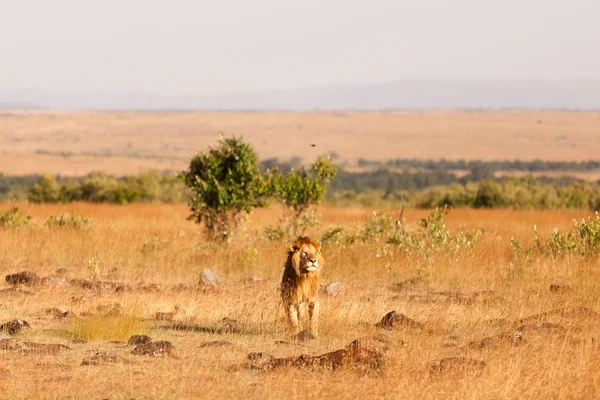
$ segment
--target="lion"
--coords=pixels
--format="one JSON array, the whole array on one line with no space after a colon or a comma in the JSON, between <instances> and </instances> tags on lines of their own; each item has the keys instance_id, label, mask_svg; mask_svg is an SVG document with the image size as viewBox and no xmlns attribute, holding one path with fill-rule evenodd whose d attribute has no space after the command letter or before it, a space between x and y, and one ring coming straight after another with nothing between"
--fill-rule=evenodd
<instances>
[{"instance_id":1,"label":"lion","mask_svg":"<svg viewBox=\"0 0 600 400\"><path fill-rule=\"evenodd\" d=\"M318 295L319 283L319 274L324 264L324 259L320 251L321 245L307 237L299 237L290 245L281 284L282 301L291 330L295 336L300 332L300 321L305 317L305 308L308 308L308 314L310 325L310 332L314 337L318 336L318 327L319 305Z\"/></svg>"}]
</instances>

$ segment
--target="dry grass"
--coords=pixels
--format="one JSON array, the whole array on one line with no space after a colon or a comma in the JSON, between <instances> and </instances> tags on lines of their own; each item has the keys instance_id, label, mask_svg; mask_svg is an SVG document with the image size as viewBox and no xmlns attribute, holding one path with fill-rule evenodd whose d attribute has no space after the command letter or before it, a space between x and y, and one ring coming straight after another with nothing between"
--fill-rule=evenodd
<instances>
[{"instance_id":1,"label":"dry grass","mask_svg":"<svg viewBox=\"0 0 600 400\"><path fill-rule=\"evenodd\" d=\"M84 175L92 171L104 171L116 174L136 174L143 169L154 168L179 170L186 166L186 159L199 150L218 140L217 132L222 131L226 134L242 135L254 145L261 158L277 157L283 159L299 156L311 162L317 155L334 152L352 164L359 158L386 160L394 158L461 159L584 160L595 159L600 151L600 138L597 134L600 121L600 112L516 111L410 111L364 112L86 112L60 111L11 111L0 113L0 147L3 152L0 162L0 172L7 174L25 174L43 171L65 175ZM74 154L67 158L58 155L36 154L37 150L58 153L64 152ZM110 152L113 157L95 157Z\"/></svg>"},{"instance_id":2,"label":"dry grass","mask_svg":"<svg viewBox=\"0 0 600 400\"><path fill-rule=\"evenodd\" d=\"M21 335L28 341L66 344L73 349L52 355L35 355L0 349L0 397L13 398L400 398L598 398L600 394L600 373L596 367L600 357L596 339L600 333L600 320L584 313L556 314L533 322L550 322L561 327L549 332L524 330L522 345L514 347L501 339L495 347L459 349L463 345L513 329L518 320L535 314L574 305L600 311L600 265L599 258L535 256L527 261L516 256L510 245L511 235L531 243L534 223L543 237L556 228L566 231L581 213L565 212L455 210L448 218L449 229L484 227L485 234L474 250L435 254L428 259L376 243L324 249L326 264L321 281L342 280L344 289L338 297L322 297L320 339L303 343L275 344L276 340L288 340L277 292L286 250L285 243L257 240L259 226L277 221L279 209L260 210L252 216L246 237L224 247L204 242L196 225L184 220L188 210L183 205L141 205L123 206L75 204L71 205L21 205L33 217L33 227L0 230L0 274L31 270L44 277L64 267L69 277L87 279L93 275L88 262L93 256L98 262L98 280L127 283L132 289L123 291L83 289L68 286L25 288L32 294L0 292L0 323L16 317L26 319L33 328ZM374 325L386 312L395 309L426 325L423 331L402 328L387 333L390 343L385 367L379 372L365 373L351 369L317 371L286 369L270 372L232 371L228 367L243 362L248 352L263 351L280 357L322 353L345 347L352 339L378 333ZM108 340L123 340L131 332L173 342L179 358L149 359L129 354L131 349ZM448 356L464 356L487 362L484 371L429 374L427 362ZM316 237L330 225L360 224L370 215L371 209L323 209L321 226L311 231ZM44 227L42 222L51 214L70 211L92 218L93 229L75 230ZM169 322L154 321L155 312L169 312L179 306L175 321L207 328L193 332L160 329ZM99 351L116 352L134 363L81 366L81 361ZM487 300L452 301L434 292L470 293L483 290L495 291ZM201 269L212 268L222 280L217 290L204 290L197 285ZM391 285L415 276L419 267L427 274L423 283L398 292L391 289ZM239 333L210 332L224 316L238 320L242 326ZM73 311L77 316L73 321L53 319L44 310L52 307ZM406 210L407 227L413 229L426 211ZM86 344L72 344L67 337L80 325L79 336L90 339ZM571 291L556 294L548 289L553 282L571 286ZM444 347L444 337L450 332L457 334L458 347ZM231 347L202 347L202 343L217 340L231 341ZM111 321L134 321L123 334ZM262 285L247 282L252 275L267 279ZM256 257L245 258L249 248L257 251ZM155 282L160 290L143 289Z\"/></svg>"}]
</instances>

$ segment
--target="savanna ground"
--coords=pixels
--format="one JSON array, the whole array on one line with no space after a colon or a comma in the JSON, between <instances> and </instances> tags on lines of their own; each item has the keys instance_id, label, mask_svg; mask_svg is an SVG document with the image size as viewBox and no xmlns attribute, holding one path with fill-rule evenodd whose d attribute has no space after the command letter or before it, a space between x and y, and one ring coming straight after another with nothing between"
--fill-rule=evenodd
<instances>
[{"instance_id":1,"label":"savanna ground","mask_svg":"<svg viewBox=\"0 0 600 400\"><path fill-rule=\"evenodd\" d=\"M480 111L440 110L434 111L321 112L129 112L55 111L3 111L0 115L0 173L7 175L21 175L45 172L67 176L81 176L98 170L116 175L131 175L150 168L165 170L182 170L197 151L217 142L219 130L226 135L241 135L255 147L261 159L276 157L283 161L300 156L305 163L311 163L318 155L336 153L339 163L346 163L351 170L359 158L384 161L395 158L490 160L534 160L582 161L596 159L600 151L600 111L528 111L522 110ZM585 179L598 179L595 173L576 175Z\"/></svg>"},{"instance_id":2,"label":"savanna ground","mask_svg":"<svg viewBox=\"0 0 600 400\"><path fill-rule=\"evenodd\" d=\"M24 205L20 207L34 218L30 227L0 229L0 274L4 275L29 269L40 276L53 275L62 267L68 277L118 282L131 286L132 290L87 289L66 285L37 286L0 292L0 323L21 317L32 326L14 337L22 341L63 344L71 348L48 355L0 349L0 397L9 398L416 398L539 398L600 398L600 317L600 264L598 256L555 256L533 252L529 256L515 250L510 238L520 239L523 246L534 243L533 224L543 239L556 229L566 232L583 212L454 210L446 219L450 232L484 230L477 244L430 252L427 256L375 239L350 244L324 245L323 252L326 262L320 282L342 281L342 291L335 296L321 295L320 338L300 343L289 337L277 293L288 243L261 238L263 226L276 223L282 212L277 208L254 211L240 236L228 245L207 244L196 225L185 220L189 210L183 205ZM388 344L383 367L373 371L348 366L337 370L285 368L272 371L231 370L231 366L243 364L250 352L266 352L277 357L321 354L346 347L355 338L383 335ZM371 216L372 210L320 208L321 224L307 231L317 239L331 226L362 226ZM130 354L132 348L122 343L134 334L146 334L157 340L170 340L178 357L144 357ZM156 321L155 313L175 310L174 321L201 327L215 327L225 317L239 321L240 331L233 333L170 330L173 321ZM92 228L83 230L46 227L43 222L49 215L64 211L91 217ZM400 326L388 331L373 326L390 310L396 310L424 325L422 329ZM432 374L429 363L447 357L460 357L485 362L484 368L454 366ZM101 351L125 357L130 363L80 364ZM199 285L199 274L205 267L215 271L221 280L215 291ZM405 210L406 230L416 231L427 210ZM75 314L67 319L54 318L45 311L53 307ZM395 285L420 275L422 280L399 288ZM227 347L203 346L212 341L230 341ZM249 282L250 277L263 277L263 282ZM564 285L557 291L549 290L552 284ZM515 341L515 329L523 339Z\"/></svg>"}]
</instances>

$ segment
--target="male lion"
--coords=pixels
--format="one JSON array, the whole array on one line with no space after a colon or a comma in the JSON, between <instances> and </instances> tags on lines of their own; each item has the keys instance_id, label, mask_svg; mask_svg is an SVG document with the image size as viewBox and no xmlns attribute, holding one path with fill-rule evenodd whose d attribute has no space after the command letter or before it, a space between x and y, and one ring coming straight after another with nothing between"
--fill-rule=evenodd
<instances>
[{"instance_id":1,"label":"male lion","mask_svg":"<svg viewBox=\"0 0 600 400\"><path fill-rule=\"evenodd\" d=\"M289 324L293 332L296 336L300 331L299 320L304 319L305 307L307 307L310 324L310 333L317 337L319 306L318 294L319 282L319 274L325 262L320 251L321 245L307 237L298 237L294 243L290 246L281 285L282 300Z\"/></svg>"}]
</instances>

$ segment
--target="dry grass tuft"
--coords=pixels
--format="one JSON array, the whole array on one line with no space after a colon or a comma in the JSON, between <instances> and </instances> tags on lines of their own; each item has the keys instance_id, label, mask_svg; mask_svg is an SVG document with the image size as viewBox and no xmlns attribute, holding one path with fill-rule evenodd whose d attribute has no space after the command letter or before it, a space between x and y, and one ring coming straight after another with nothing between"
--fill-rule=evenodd
<instances>
[{"instance_id":1,"label":"dry grass tuft","mask_svg":"<svg viewBox=\"0 0 600 400\"><path fill-rule=\"evenodd\" d=\"M107 316L92 316L84 318L75 318L70 321L66 330L73 339L91 341L103 340L122 341L126 341L132 336L138 334L145 334L148 328L142 319L134 315L111 315Z\"/></svg>"}]
</instances>

